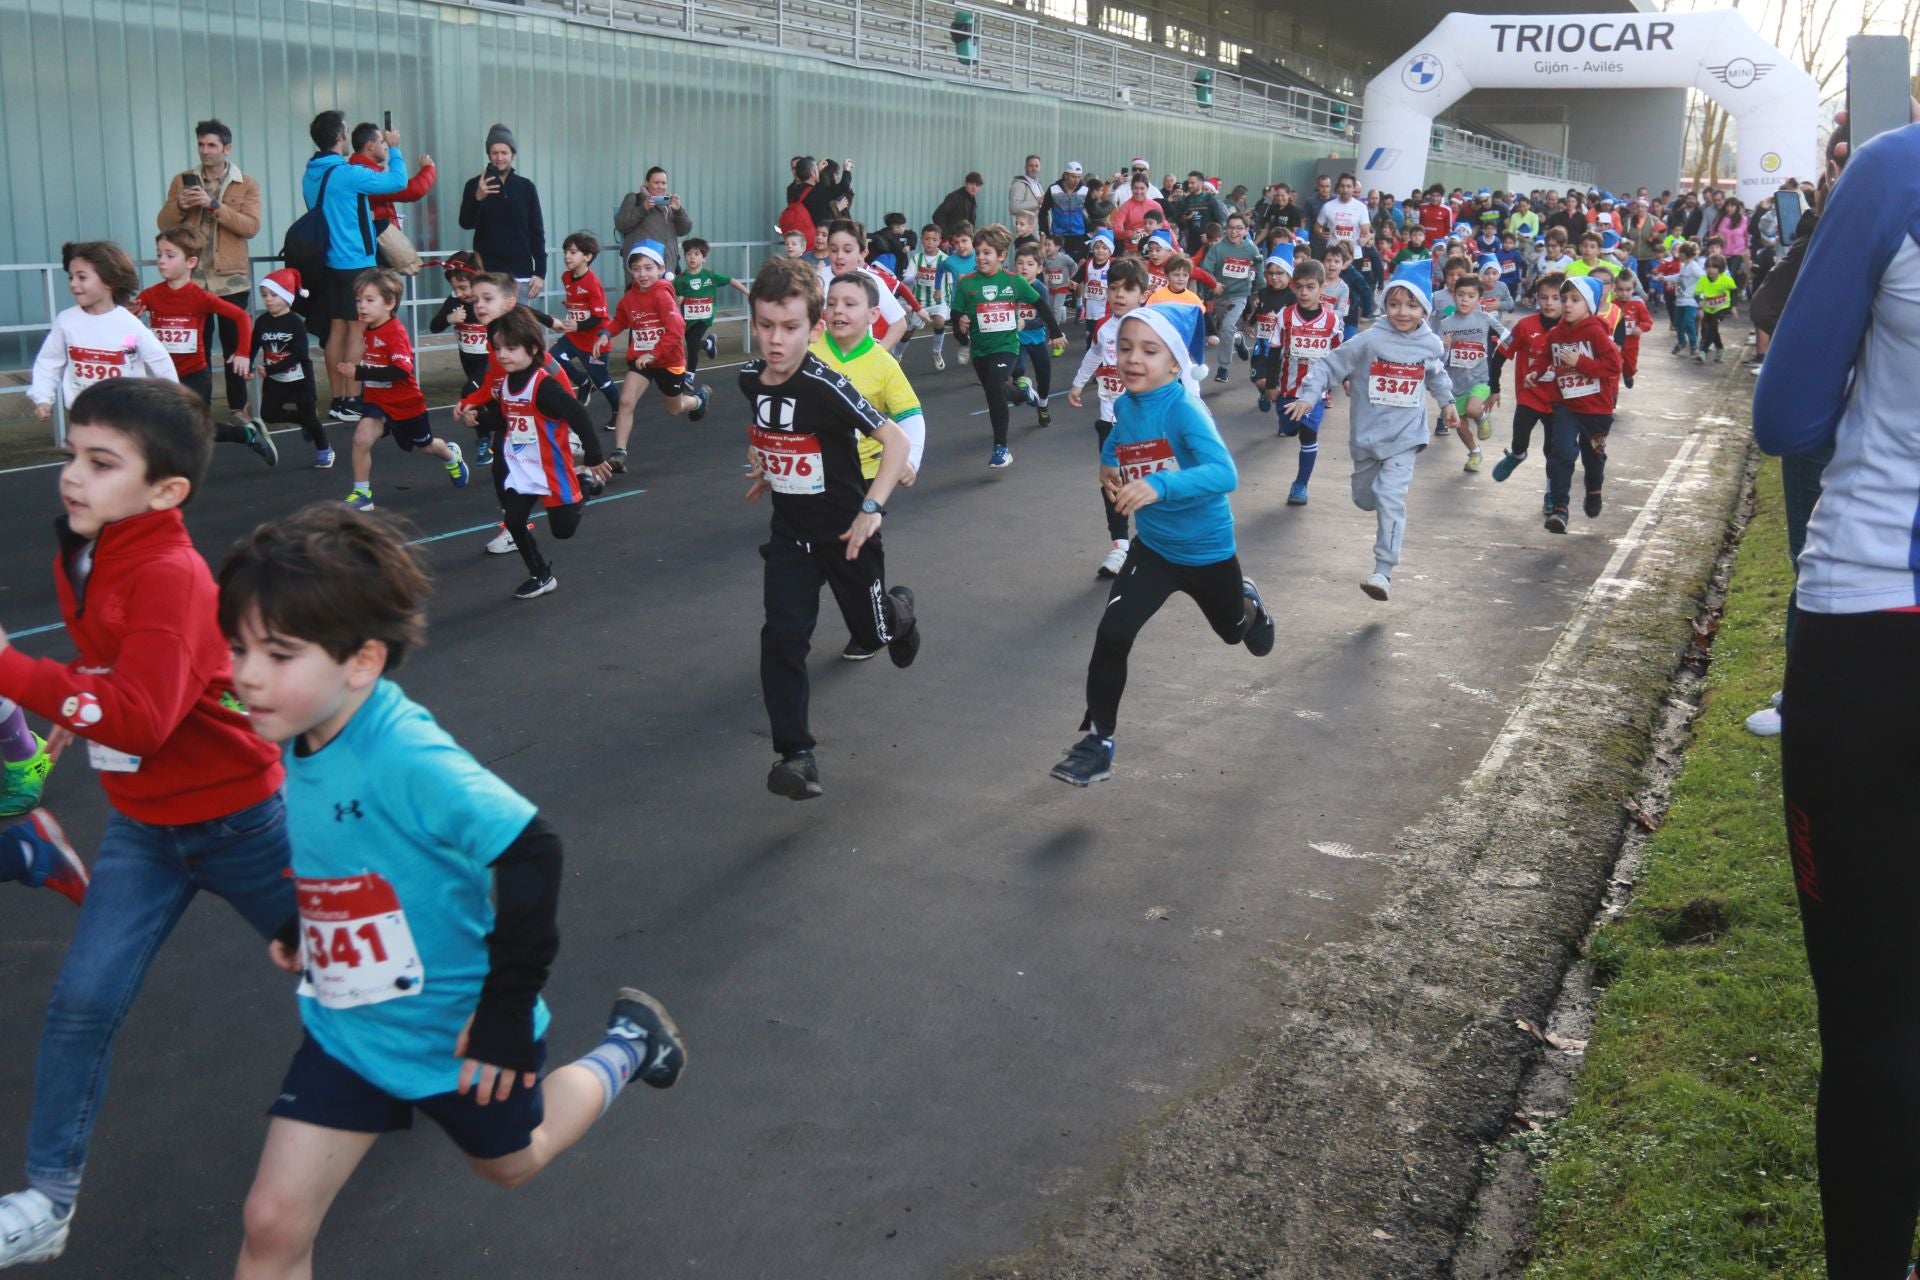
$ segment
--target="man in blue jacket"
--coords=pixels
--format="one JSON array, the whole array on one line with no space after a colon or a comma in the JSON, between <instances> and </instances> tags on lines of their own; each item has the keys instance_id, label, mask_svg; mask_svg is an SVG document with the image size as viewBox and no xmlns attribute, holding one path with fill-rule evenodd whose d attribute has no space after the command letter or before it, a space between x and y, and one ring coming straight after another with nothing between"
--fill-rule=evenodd
<instances>
[{"instance_id":1,"label":"man in blue jacket","mask_svg":"<svg viewBox=\"0 0 1920 1280\"><path fill-rule=\"evenodd\" d=\"M407 187L408 173L397 130L384 131L389 150L385 171L349 164L349 133L343 113L332 109L316 116L309 129L317 151L307 164L303 179L303 195L309 209L319 204L325 183L323 214L329 231L324 280L309 283L314 302L312 331L324 336L326 374L332 398L329 415L339 421L356 421L361 417L360 386L336 371L341 363L359 364L363 327L358 319L353 284L358 274L376 265L376 241L367 196L395 194Z\"/></svg>"}]
</instances>

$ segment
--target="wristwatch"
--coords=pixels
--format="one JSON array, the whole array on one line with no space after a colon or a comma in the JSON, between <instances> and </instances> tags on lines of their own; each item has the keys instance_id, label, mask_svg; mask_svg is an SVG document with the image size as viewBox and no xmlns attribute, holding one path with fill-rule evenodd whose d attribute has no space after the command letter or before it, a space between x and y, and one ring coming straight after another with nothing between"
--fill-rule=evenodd
<instances>
[{"instance_id":1,"label":"wristwatch","mask_svg":"<svg viewBox=\"0 0 1920 1280\"><path fill-rule=\"evenodd\" d=\"M887 514L886 509L873 499L867 498L862 501L860 509L863 514L878 514L883 516Z\"/></svg>"}]
</instances>

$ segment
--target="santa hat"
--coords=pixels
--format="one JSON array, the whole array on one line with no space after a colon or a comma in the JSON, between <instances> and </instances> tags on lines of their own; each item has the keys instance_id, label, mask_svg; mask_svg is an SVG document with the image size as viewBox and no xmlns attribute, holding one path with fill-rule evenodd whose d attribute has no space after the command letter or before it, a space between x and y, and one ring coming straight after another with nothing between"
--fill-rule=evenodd
<instances>
[{"instance_id":1,"label":"santa hat","mask_svg":"<svg viewBox=\"0 0 1920 1280\"><path fill-rule=\"evenodd\" d=\"M665 269L664 246L658 241L648 239L637 242L628 252L629 264L634 257L646 257Z\"/></svg>"},{"instance_id":2,"label":"santa hat","mask_svg":"<svg viewBox=\"0 0 1920 1280\"><path fill-rule=\"evenodd\" d=\"M1173 356L1180 381L1188 392L1196 396L1200 394L1197 367L1190 353L1197 339L1203 343L1202 329L1203 309L1192 305L1162 303L1137 307L1124 317L1123 323L1139 322L1148 325L1162 341Z\"/></svg>"},{"instance_id":3,"label":"santa hat","mask_svg":"<svg viewBox=\"0 0 1920 1280\"><path fill-rule=\"evenodd\" d=\"M1146 244L1143 244L1143 249L1148 245L1155 242L1163 244L1171 251L1174 247L1172 235L1167 229L1163 228L1152 233L1147 239Z\"/></svg>"},{"instance_id":4,"label":"santa hat","mask_svg":"<svg viewBox=\"0 0 1920 1280\"><path fill-rule=\"evenodd\" d=\"M1476 270L1484 270L1490 267L1498 269L1500 264L1497 256L1490 254L1482 254L1476 261Z\"/></svg>"},{"instance_id":5,"label":"santa hat","mask_svg":"<svg viewBox=\"0 0 1920 1280\"><path fill-rule=\"evenodd\" d=\"M1090 243L1104 243L1111 251L1114 247L1115 241L1112 232L1108 229L1103 227L1095 231L1090 238Z\"/></svg>"},{"instance_id":6,"label":"santa hat","mask_svg":"<svg viewBox=\"0 0 1920 1280\"><path fill-rule=\"evenodd\" d=\"M1293 243L1277 242L1272 246L1262 268L1279 263L1291 279L1294 271L1295 249Z\"/></svg>"},{"instance_id":7,"label":"santa hat","mask_svg":"<svg viewBox=\"0 0 1920 1280\"><path fill-rule=\"evenodd\" d=\"M1568 285L1577 289L1583 294L1591 312L1596 314L1602 310L1605 304L1605 285L1598 279L1590 275L1573 278L1567 281Z\"/></svg>"},{"instance_id":8,"label":"santa hat","mask_svg":"<svg viewBox=\"0 0 1920 1280\"><path fill-rule=\"evenodd\" d=\"M1383 291L1383 304L1395 289L1404 289L1419 303L1422 309L1430 313L1432 309L1431 263L1423 260L1414 260L1402 264L1389 280Z\"/></svg>"},{"instance_id":9,"label":"santa hat","mask_svg":"<svg viewBox=\"0 0 1920 1280\"><path fill-rule=\"evenodd\" d=\"M307 297L307 291L302 286L301 276L297 269L287 267L272 272L263 278L261 288L270 291L290 305L295 304L298 298Z\"/></svg>"}]
</instances>

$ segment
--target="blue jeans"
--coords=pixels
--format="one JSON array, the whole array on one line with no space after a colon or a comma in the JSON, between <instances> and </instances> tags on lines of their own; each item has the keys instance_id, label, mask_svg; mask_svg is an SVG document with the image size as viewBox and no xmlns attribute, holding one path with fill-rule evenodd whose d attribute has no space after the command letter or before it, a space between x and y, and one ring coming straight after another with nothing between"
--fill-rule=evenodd
<instances>
[{"instance_id":1,"label":"blue jeans","mask_svg":"<svg viewBox=\"0 0 1920 1280\"><path fill-rule=\"evenodd\" d=\"M40 1037L25 1170L31 1183L77 1195L92 1131L106 1087L115 1033L139 992L154 957L198 891L209 890L230 902L263 938L271 939L296 910L293 881L284 874L291 861L284 801L278 795L221 819L174 827L145 824L115 812L109 818L76 929L55 984Z\"/></svg>"},{"instance_id":2,"label":"blue jeans","mask_svg":"<svg viewBox=\"0 0 1920 1280\"><path fill-rule=\"evenodd\" d=\"M1811 454L1782 457L1783 504L1785 508L1789 554L1795 571L1806 540L1808 524L1821 492L1823 472L1834 456L1830 447ZM1797 588L1789 596L1785 627L1785 644L1790 654L1798 615Z\"/></svg>"},{"instance_id":3,"label":"blue jeans","mask_svg":"<svg viewBox=\"0 0 1920 1280\"><path fill-rule=\"evenodd\" d=\"M1673 309L1677 327L1678 340L1692 350L1697 350L1699 346L1698 322L1699 310L1698 306L1678 306Z\"/></svg>"}]
</instances>

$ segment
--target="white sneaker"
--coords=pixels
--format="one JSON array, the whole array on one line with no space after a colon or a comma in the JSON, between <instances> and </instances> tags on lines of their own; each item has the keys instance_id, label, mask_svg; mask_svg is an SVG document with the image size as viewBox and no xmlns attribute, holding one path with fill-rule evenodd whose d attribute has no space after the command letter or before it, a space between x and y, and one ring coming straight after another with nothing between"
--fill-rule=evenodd
<instances>
[{"instance_id":1,"label":"white sneaker","mask_svg":"<svg viewBox=\"0 0 1920 1280\"><path fill-rule=\"evenodd\" d=\"M936 351L933 356L933 364L936 371L944 371L946 364L943 353Z\"/></svg>"},{"instance_id":2,"label":"white sneaker","mask_svg":"<svg viewBox=\"0 0 1920 1280\"><path fill-rule=\"evenodd\" d=\"M1378 601L1385 601L1389 600L1390 584L1390 579L1385 575L1376 571L1361 582L1360 587L1365 594Z\"/></svg>"},{"instance_id":3,"label":"white sneaker","mask_svg":"<svg viewBox=\"0 0 1920 1280\"><path fill-rule=\"evenodd\" d=\"M1781 702L1781 694L1777 691L1773 696L1769 706L1753 713L1746 718L1745 723L1747 730L1757 736L1767 737L1777 736L1781 733L1782 723L1779 709Z\"/></svg>"},{"instance_id":4,"label":"white sneaker","mask_svg":"<svg viewBox=\"0 0 1920 1280\"><path fill-rule=\"evenodd\" d=\"M485 545L485 553L492 555L501 555L515 552L517 548L509 532L502 526L496 536Z\"/></svg>"},{"instance_id":5,"label":"white sneaker","mask_svg":"<svg viewBox=\"0 0 1920 1280\"><path fill-rule=\"evenodd\" d=\"M1107 555L1103 560L1097 572L1097 577L1106 578L1116 577L1126 562L1128 550L1117 546L1112 547Z\"/></svg>"},{"instance_id":6,"label":"white sneaker","mask_svg":"<svg viewBox=\"0 0 1920 1280\"><path fill-rule=\"evenodd\" d=\"M58 1258L64 1251L73 1217L71 1209L64 1217L56 1215L51 1201L38 1190L29 1189L0 1197L0 1269L24 1262L50 1261Z\"/></svg>"}]
</instances>

